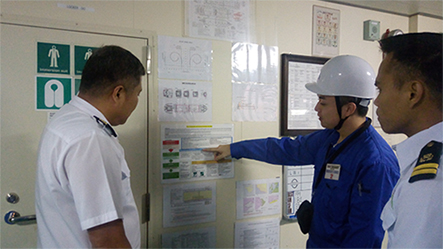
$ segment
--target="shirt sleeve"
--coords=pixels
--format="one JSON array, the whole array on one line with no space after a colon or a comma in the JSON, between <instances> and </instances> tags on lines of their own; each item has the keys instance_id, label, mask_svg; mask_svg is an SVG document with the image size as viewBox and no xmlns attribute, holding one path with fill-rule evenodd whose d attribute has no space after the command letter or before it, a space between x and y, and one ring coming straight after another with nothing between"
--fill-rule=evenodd
<instances>
[{"instance_id":1,"label":"shirt sleeve","mask_svg":"<svg viewBox=\"0 0 443 249\"><path fill-rule=\"evenodd\" d=\"M119 158L117 143L113 138L99 134L95 134L81 139L72 145L66 153L65 162L65 168L73 198L76 206L77 214L80 220L82 229L85 230L117 219L122 218L122 200L124 196L122 184L121 158Z\"/></svg>"},{"instance_id":2,"label":"shirt sleeve","mask_svg":"<svg viewBox=\"0 0 443 249\"><path fill-rule=\"evenodd\" d=\"M301 165L314 164L320 147L324 146L325 138L321 133L318 132L313 134L305 136L299 136L295 139L285 137L280 139L276 138L271 138L251 140L247 140L231 144L231 156L237 159L244 158L252 159L265 162L272 164L289 165Z\"/></svg>"}]
</instances>

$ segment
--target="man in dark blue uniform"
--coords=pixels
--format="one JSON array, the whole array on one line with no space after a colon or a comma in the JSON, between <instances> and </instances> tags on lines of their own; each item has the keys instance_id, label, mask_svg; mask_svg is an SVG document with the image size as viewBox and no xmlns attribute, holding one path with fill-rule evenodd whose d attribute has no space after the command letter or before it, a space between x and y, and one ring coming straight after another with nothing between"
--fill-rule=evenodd
<instances>
[{"instance_id":1,"label":"man in dark blue uniform","mask_svg":"<svg viewBox=\"0 0 443 249\"><path fill-rule=\"evenodd\" d=\"M308 248L336 247L357 248L380 248L384 235L380 216L383 206L388 200L392 190L399 177L398 160L390 147L371 125L371 120L366 117L370 100L375 97L375 73L369 64L359 57L346 55L332 58L323 67L317 82L307 84L306 88L318 95L319 100L315 108L324 129L305 136L299 136L295 139L287 137L279 139L271 138L243 141L206 150L215 153L215 161L230 156L237 158L247 158L282 165L316 165L312 193L313 216L306 219L309 224L303 224L302 230L309 228Z\"/></svg>"}]
</instances>

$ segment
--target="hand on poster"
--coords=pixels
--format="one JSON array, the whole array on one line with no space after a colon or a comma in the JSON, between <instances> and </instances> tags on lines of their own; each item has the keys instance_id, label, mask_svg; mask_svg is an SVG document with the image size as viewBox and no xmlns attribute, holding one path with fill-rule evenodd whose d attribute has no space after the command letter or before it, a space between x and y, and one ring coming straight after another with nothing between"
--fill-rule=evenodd
<instances>
[{"instance_id":1,"label":"hand on poster","mask_svg":"<svg viewBox=\"0 0 443 249\"><path fill-rule=\"evenodd\" d=\"M210 152L214 152L214 160L218 161L223 159L231 155L230 149L230 145L220 145L216 148L209 148L203 149L203 151Z\"/></svg>"}]
</instances>

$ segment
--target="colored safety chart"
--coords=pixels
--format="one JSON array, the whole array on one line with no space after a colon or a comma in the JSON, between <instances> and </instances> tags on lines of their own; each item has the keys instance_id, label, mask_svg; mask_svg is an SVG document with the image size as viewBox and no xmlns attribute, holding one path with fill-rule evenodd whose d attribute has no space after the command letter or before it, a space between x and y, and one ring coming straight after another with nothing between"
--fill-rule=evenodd
<instances>
[{"instance_id":1,"label":"colored safety chart","mask_svg":"<svg viewBox=\"0 0 443 249\"><path fill-rule=\"evenodd\" d=\"M274 178L270 179L264 179L245 181L239 181L236 183L237 205L237 219L279 214L281 213L281 205L280 182L280 178Z\"/></svg>"},{"instance_id":2,"label":"colored safety chart","mask_svg":"<svg viewBox=\"0 0 443 249\"><path fill-rule=\"evenodd\" d=\"M340 11L337 9L332 9L321 6L317 6L313 5L313 28L312 32L313 36L312 41L312 53L313 55L333 57L339 54L340 20Z\"/></svg>"},{"instance_id":3,"label":"colored safety chart","mask_svg":"<svg viewBox=\"0 0 443 249\"><path fill-rule=\"evenodd\" d=\"M224 144L230 144L233 140L233 124L197 125L171 124L164 124L161 128L161 177L162 183L166 183L186 181L204 180L226 178L230 178L234 177L234 164L231 158L218 161L214 161L214 153L201 151L204 148L212 148Z\"/></svg>"}]
</instances>

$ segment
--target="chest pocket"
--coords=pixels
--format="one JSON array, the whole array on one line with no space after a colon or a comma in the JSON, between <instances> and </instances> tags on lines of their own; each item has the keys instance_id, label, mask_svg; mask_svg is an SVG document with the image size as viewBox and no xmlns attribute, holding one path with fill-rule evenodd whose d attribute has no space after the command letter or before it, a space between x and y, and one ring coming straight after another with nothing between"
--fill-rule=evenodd
<instances>
[{"instance_id":1,"label":"chest pocket","mask_svg":"<svg viewBox=\"0 0 443 249\"><path fill-rule=\"evenodd\" d=\"M323 179L322 193L320 197L322 200L322 205L324 209L325 214L330 221L336 223L337 227L341 225L346 221L350 208L350 200L352 188L352 179L351 173L342 167L340 173L339 180Z\"/></svg>"}]
</instances>

